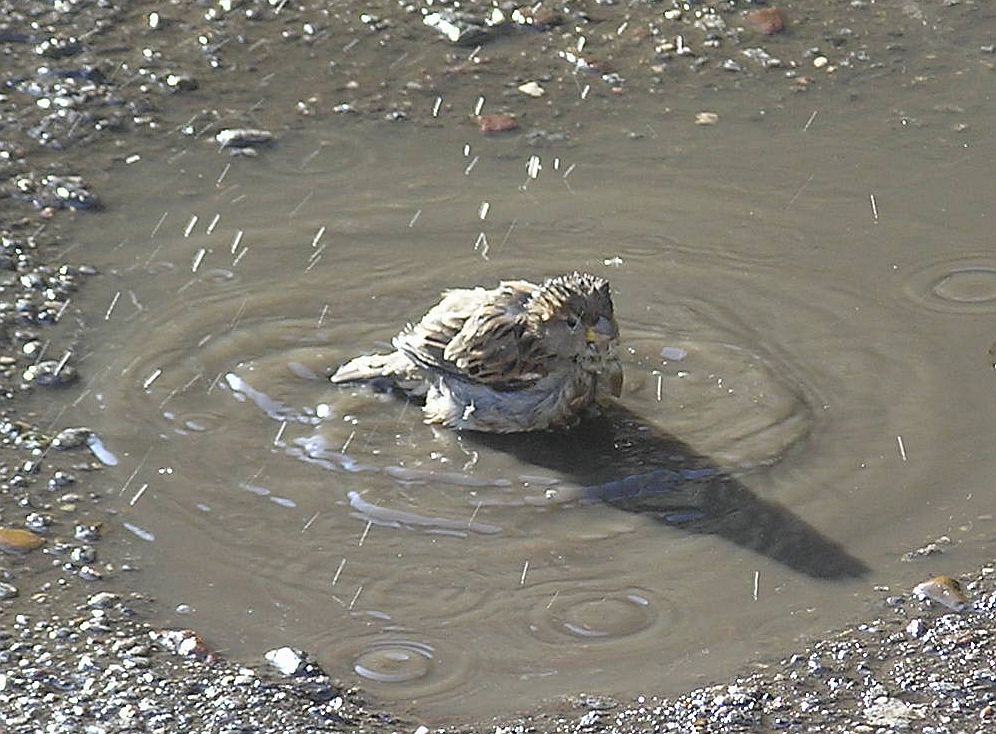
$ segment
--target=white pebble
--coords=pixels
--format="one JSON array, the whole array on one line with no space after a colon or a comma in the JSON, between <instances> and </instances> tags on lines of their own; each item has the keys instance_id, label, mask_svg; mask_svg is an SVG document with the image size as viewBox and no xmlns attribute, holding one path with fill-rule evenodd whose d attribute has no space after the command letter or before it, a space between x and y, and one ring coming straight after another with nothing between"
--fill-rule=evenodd
<instances>
[{"instance_id":1,"label":"white pebble","mask_svg":"<svg viewBox=\"0 0 996 734\"><path fill-rule=\"evenodd\" d=\"M264 657L271 665L283 674L288 676L293 675L304 662L303 656L297 651L289 647L274 649L266 652Z\"/></svg>"},{"instance_id":2,"label":"white pebble","mask_svg":"<svg viewBox=\"0 0 996 734\"><path fill-rule=\"evenodd\" d=\"M519 86L518 89L522 93L535 98L539 98L545 94L545 90L535 81L530 81Z\"/></svg>"}]
</instances>

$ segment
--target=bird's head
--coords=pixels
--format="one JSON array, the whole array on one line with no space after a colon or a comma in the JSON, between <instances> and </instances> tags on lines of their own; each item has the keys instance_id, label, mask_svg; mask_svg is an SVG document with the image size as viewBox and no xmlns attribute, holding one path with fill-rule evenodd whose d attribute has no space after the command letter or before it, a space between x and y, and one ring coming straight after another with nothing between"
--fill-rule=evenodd
<instances>
[{"instance_id":1,"label":"bird's head","mask_svg":"<svg viewBox=\"0 0 996 734\"><path fill-rule=\"evenodd\" d=\"M551 351L558 355L576 362L590 372L601 372L608 361L616 361L614 354L619 338L619 329L615 318L609 283L603 278L586 273L575 272L546 280L534 294L527 307L542 323Z\"/></svg>"}]
</instances>

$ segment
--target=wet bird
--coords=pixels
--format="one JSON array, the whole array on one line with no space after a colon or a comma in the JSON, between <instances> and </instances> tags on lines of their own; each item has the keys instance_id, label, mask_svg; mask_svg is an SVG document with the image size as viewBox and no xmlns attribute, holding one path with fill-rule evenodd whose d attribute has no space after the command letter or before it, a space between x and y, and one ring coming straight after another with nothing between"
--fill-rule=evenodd
<instances>
[{"instance_id":1,"label":"wet bird","mask_svg":"<svg viewBox=\"0 0 996 734\"><path fill-rule=\"evenodd\" d=\"M615 353L619 335L608 282L592 274L576 272L547 279L539 285L522 280L504 281L492 290L481 287L445 291L439 303L428 311L417 324L410 324L392 340L395 352L360 356L342 365L331 377L332 383L371 382L388 385L414 397L424 398L425 421L458 429L503 433L568 428L576 424L587 410L610 395L619 396L622 384L622 367Z\"/></svg>"}]
</instances>

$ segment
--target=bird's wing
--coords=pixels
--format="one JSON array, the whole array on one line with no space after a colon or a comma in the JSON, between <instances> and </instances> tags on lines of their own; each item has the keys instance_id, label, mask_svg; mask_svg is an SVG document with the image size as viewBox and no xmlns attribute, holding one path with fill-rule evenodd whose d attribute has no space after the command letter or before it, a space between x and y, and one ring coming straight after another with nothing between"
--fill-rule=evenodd
<instances>
[{"instance_id":1,"label":"bird's wing","mask_svg":"<svg viewBox=\"0 0 996 734\"><path fill-rule=\"evenodd\" d=\"M546 374L539 341L523 306L536 287L525 281L507 281L494 290L479 288L448 291L439 304L431 309L418 324L409 327L395 338L394 345L416 363L425 368L445 371L466 380L483 384L499 389L511 390L529 386Z\"/></svg>"}]
</instances>

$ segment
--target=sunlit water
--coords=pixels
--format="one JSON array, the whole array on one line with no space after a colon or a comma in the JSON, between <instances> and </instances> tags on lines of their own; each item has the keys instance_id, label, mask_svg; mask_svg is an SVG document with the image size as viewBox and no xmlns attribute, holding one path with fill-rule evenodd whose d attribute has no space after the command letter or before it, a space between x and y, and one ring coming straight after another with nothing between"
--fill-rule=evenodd
<instances>
[{"instance_id":1,"label":"sunlit water","mask_svg":"<svg viewBox=\"0 0 996 734\"><path fill-rule=\"evenodd\" d=\"M880 599L876 584L902 591L929 572L954 572L993 553L993 369L985 352L996 336L996 264L990 227L992 140L963 141L936 127L895 132L879 111L824 98L820 117L800 98L762 119L731 95L714 129L660 119L631 100L631 114L651 121L642 137L627 136L631 124L597 119L577 143L531 147L518 136L488 140L459 123L432 128L346 118L285 134L257 159L230 159L207 140L184 139L114 173L104 212L83 223L81 255L104 273L89 291L90 328L79 398L63 418L93 427L121 462L102 476L125 525L111 531L145 570L138 578L169 610L182 602L196 611L169 621L197 628L227 653L249 657L282 643L309 649L331 673L436 718L489 715L580 690L619 694L678 691L852 619ZM328 371L355 354L380 348L450 287L556 274L582 268L610 278L625 345L626 385L619 411L575 437L491 440L426 427L416 406L362 389L329 385ZM899 555L945 533L955 542L947 556L902 564ZM622 479L649 475L650 501L620 501Z\"/></svg>"}]
</instances>

